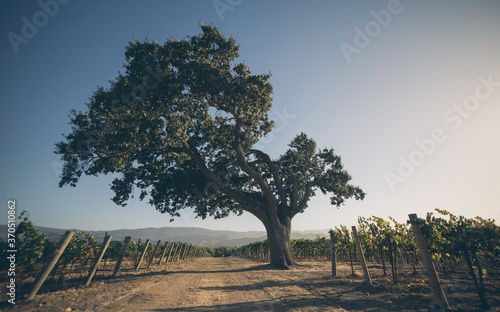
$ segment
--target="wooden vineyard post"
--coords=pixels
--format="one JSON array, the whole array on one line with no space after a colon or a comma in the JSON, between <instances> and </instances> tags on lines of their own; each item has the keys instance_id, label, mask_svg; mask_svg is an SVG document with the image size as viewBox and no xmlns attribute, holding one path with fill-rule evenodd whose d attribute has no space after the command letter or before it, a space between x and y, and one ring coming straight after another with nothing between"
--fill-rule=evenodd
<instances>
[{"instance_id":1,"label":"wooden vineyard post","mask_svg":"<svg viewBox=\"0 0 500 312\"><path fill-rule=\"evenodd\" d=\"M123 249L121 254L115 267L113 272L112 277L116 277L117 274L121 267L122 262L124 257L126 253L127 248L130 242L131 238L130 236L126 236L124 240Z\"/></svg>"},{"instance_id":2,"label":"wooden vineyard post","mask_svg":"<svg viewBox=\"0 0 500 312\"><path fill-rule=\"evenodd\" d=\"M141 242L141 238L139 238L137 244L137 251L135 253L135 262L133 263L138 263L139 251L139 247Z\"/></svg>"},{"instance_id":3,"label":"wooden vineyard post","mask_svg":"<svg viewBox=\"0 0 500 312\"><path fill-rule=\"evenodd\" d=\"M179 244L175 242L174 242L169 252L169 256L170 260L167 258L167 262L173 262L173 259L177 250L179 246ZM175 249L174 247L175 244Z\"/></svg>"},{"instance_id":4,"label":"wooden vineyard post","mask_svg":"<svg viewBox=\"0 0 500 312\"><path fill-rule=\"evenodd\" d=\"M180 248L179 251L177 255L175 254L174 253L175 259L175 261L181 260L180 259L183 249L185 248L185 246L183 243L181 246L180 244Z\"/></svg>"},{"instance_id":5,"label":"wooden vineyard post","mask_svg":"<svg viewBox=\"0 0 500 312\"><path fill-rule=\"evenodd\" d=\"M137 272L143 259L148 248L150 241L150 239L147 239L146 244L143 251L142 252L138 262L135 269Z\"/></svg>"},{"instance_id":6,"label":"wooden vineyard post","mask_svg":"<svg viewBox=\"0 0 500 312\"><path fill-rule=\"evenodd\" d=\"M183 247L179 253L178 261L179 259L179 261L184 259L184 256L188 247L188 245L186 244L184 244Z\"/></svg>"},{"instance_id":7,"label":"wooden vineyard post","mask_svg":"<svg viewBox=\"0 0 500 312\"><path fill-rule=\"evenodd\" d=\"M191 245L187 245L187 248L186 248L182 257L182 260L184 260L188 258L189 254L189 252L192 246Z\"/></svg>"},{"instance_id":8,"label":"wooden vineyard post","mask_svg":"<svg viewBox=\"0 0 500 312\"><path fill-rule=\"evenodd\" d=\"M89 273L85 286L88 286L93 278L102 259L109 245L110 241L112 237L111 235L106 235L105 239L98 256L90 272Z\"/></svg>"},{"instance_id":9,"label":"wooden vineyard post","mask_svg":"<svg viewBox=\"0 0 500 312\"><path fill-rule=\"evenodd\" d=\"M32 300L35 296L42 285L43 284L55 265L58 261L62 254L73 237L76 231L66 231L61 240L58 247L54 252L51 257L51 261L47 263L41 273L37 278L31 291L27 299L28 300Z\"/></svg>"},{"instance_id":10,"label":"wooden vineyard post","mask_svg":"<svg viewBox=\"0 0 500 312\"><path fill-rule=\"evenodd\" d=\"M422 234L421 229L417 222L418 219L416 214L409 214L410 223L411 223L414 236L422 258L425 269L426 274L430 281L434 296L434 299L440 300L444 303L445 307L449 308L449 304L442 288L434 266L433 264L431 255L429 251L425 240Z\"/></svg>"},{"instance_id":11,"label":"wooden vineyard post","mask_svg":"<svg viewBox=\"0 0 500 312\"><path fill-rule=\"evenodd\" d=\"M182 244L179 242L176 247L173 254L172 253L172 257L171 261L172 263L177 261L177 255L180 251L181 249L182 251Z\"/></svg>"},{"instance_id":12,"label":"wooden vineyard post","mask_svg":"<svg viewBox=\"0 0 500 312\"><path fill-rule=\"evenodd\" d=\"M182 257L182 260L185 260L187 258L187 254L190 248L190 246L191 245L187 244Z\"/></svg>"},{"instance_id":13,"label":"wooden vineyard post","mask_svg":"<svg viewBox=\"0 0 500 312\"><path fill-rule=\"evenodd\" d=\"M172 244L170 246L169 250L165 263L171 262L172 259L172 255L175 248L176 245L177 247L177 243L176 242L172 242Z\"/></svg>"},{"instance_id":14,"label":"wooden vineyard post","mask_svg":"<svg viewBox=\"0 0 500 312\"><path fill-rule=\"evenodd\" d=\"M365 257L362 248L359 238L357 234L356 226L352 226L353 236L354 236L356 245L359 252L359 257L361 261L362 266L365 280L369 285L372 285L372 283L370 275L368 271L368 270Z\"/></svg>"},{"instance_id":15,"label":"wooden vineyard post","mask_svg":"<svg viewBox=\"0 0 500 312\"><path fill-rule=\"evenodd\" d=\"M153 261L157 251L161 242L159 239L155 247L152 255L148 264L147 269L149 269Z\"/></svg>"},{"instance_id":16,"label":"wooden vineyard post","mask_svg":"<svg viewBox=\"0 0 500 312\"><path fill-rule=\"evenodd\" d=\"M161 264L164 258L169 244L167 240L167 242L165 244L162 254L158 263L158 265L162 265Z\"/></svg>"},{"instance_id":17,"label":"wooden vineyard post","mask_svg":"<svg viewBox=\"0 0 500 312\"><path fill-rule=\"evenodd\" d=\"M184 255L186 250L188 247L187 243L184 243L183 247L182 248L179 253L178 257L178 261L183 260L183 255Z\"/></svg>"},{"instance_id":18,"label":"wooden vineyard post","mask_svg":"<svg viewBox=\"0 0 500 312\"><path fill-rule=\"evenodd\" d=\"M330 232L330 236L331 254L331 258L332 272L332 276L337 276L337 270L336 266L337 266L336 258L336 254L335 235L332 229Z\"/></svg>"}]
</instances>

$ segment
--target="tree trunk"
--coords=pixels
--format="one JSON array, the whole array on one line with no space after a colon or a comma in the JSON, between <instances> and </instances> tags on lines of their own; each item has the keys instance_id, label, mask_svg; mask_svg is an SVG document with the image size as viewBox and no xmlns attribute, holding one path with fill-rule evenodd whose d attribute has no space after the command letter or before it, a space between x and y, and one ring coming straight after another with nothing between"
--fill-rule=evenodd
<instances>
[{"instance_id":1,"label":"tree trunk","mask_svg":"<svg viewBox=\"0 0 500 312\"><path fill-rule=\"evenodd\" d=\"M291 222L288 222L288 224L283 225L278 222L269 222L266 228L270 253L271 262L271 266L280 269L291 269L294 265L293 258L291 250L290 238L291 230Z\"/></svg>"},{"instance_id":2,"label":"tree trunk","mask_svg":"<svg viewBox=\"0 0 500 312\"><path fill-rule=\"evenodd\" d=\"M290 241L291 229L291 218L283 213L279 217L268 213L259 217L259 218L263 223L266 229L270 254L270 263L272 267L279 269L289 269L293 268L294 264Z\"/></svg>"}]
</instances>

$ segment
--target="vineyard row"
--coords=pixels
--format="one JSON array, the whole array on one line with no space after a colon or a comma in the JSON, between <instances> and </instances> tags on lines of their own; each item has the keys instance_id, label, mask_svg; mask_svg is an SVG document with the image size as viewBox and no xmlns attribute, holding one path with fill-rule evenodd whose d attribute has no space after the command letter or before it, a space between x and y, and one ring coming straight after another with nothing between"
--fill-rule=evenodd
<instances>
[{"instance_id":1,"label":"vineyard row","mask_svg":"<svg viewBox=\"0 0 500 312\"><path fill-rule=\"evenodd\" d=\"M153 245L149 239L142 243L140 238L136 242L128 236L122 241L111 241L111 235L106 235L102 243L98 242L91 234L81 231L67 231L59 243L48 240L29 219L26 211L18 218L22 220L17 228L16 234L16 263L15 280L18 281L17 288L30 287L29 300L33 298L48 277L61 286L67 277L87 277L84 285L89 285L92 279L98 271L100 275L114 277L122 270L137 271L142 268L149 269L154 264L159 266L185 259L212 256L213 249L199 247L189 243L179 242L167 242L163 244L159 240ZM6 253L10 248L9 243L1 242L2 252ZM8 260L4 257L1 264L2 268L9 268Z\"/></svg>"},{"instance_id":2,"label":"vineyard row","mask_svg":"<svg viewBox=\"0 0 500 312\"><path fill-rule=\"evenodd\" d=\"M421 235L424 248L429 254L429 269L443 273L454 272L456 267L465 265L474 284L482 305L489 307L485 295L484 281L488 274L486 266L492 270L497 270L500 266L500 227L492 220L479 217L469 218L454 215L445 210L435 209L441 216L447 216L448 220L431 212L422 219L418 218L414 222L400 223L389 216L390 222L375 216L369 218L359 217L357 226L351 231L343 225L330 230L330 239L318 236L315 240L301 239L291 241L292 254L296 260L306 259L327 260L332 260L332 274L337 260L342 260L350 262L352 272L354 276L354 262L358 260L381 264L385 277L390 269L394 285L398 282L398 267L405 264L412 267L414 274L417 274L417 266L425 260L415 238L414 228L417 226ZM259 260L269 260L270 253L267 241L253 243L227 251L238 256L251 258ZM359 241L359 247L356 246L356 235ZM443 295L439 293L438 298Z\"/></svg>"}]
</instances>

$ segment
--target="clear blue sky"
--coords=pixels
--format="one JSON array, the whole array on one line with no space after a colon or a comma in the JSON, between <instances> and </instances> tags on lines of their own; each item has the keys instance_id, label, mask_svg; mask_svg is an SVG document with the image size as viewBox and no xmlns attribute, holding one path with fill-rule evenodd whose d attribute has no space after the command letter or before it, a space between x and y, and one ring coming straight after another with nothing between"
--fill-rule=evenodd
<instances>
[{"instance_id":1,"label":"clear blue sky","mask_svg":"<svg viewBox=\"0 0 500 312\"><path fill-rule=\"evenodd\" d=\"M342 224L354 225L358 216L393 216L403 223L411 212L421 216L437 207L462 215L500 219L500 35L500 1L249 1L59 1L13 1L1 0L1 48L0 181L2 224L7 222L7 199L16 199L18 211L28 210L37 225L88 230L172 226L198 226L213 229L242 230L264 230L258 220L249 214L220 220L197 220L189 210L170 224L170 216L161 214L145 203L137 201L124 208L113 205L110 176L84 177L75 188L57 186L60 161L54 153L54 144L63 139L62 134L69 133L68 116L70 109L85 110L85 104L98 86L105 86L116 77L124 62L124 48L134 37L162 42L171 37L179 38L200 33L199 20L212 23L227 35L232 35L240 45L240 57L254 73L271 73L274 88L272 116L278 127L260 146L274 157L282 153L296 133L304 132L316 139L319 147L333 147L340 156L356 184L368 194L363 202L351 200L338 209L329 205L328 197L318 196L312 199L308 210L294 218L292 228L297 230L326 229ZM43 13L43 3L52 3ZM37 24L30 28L26 21Z\"/></svg>"}]
</instances>

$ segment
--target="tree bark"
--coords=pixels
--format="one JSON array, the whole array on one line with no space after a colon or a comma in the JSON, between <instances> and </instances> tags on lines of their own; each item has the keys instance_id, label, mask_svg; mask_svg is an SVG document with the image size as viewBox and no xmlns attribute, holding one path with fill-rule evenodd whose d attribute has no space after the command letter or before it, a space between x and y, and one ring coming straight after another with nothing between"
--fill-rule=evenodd
<instances>
[{"instance_id":1,"label":"tree bark","mask_svg":"<svg viewBox=\"0 0 500 312\"><path fill-rule=\"evenodd\" d=\"M294 264L290 241L291 229L291 218L287 216L280 217L271 214L267 216L267 218L263 220L261 219L266 229L268 240L268 244L270 252L270 263L272 267L279 269L289 269L293 268Z\"/></svg>"}]
</instances>

